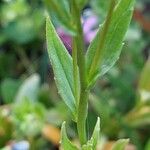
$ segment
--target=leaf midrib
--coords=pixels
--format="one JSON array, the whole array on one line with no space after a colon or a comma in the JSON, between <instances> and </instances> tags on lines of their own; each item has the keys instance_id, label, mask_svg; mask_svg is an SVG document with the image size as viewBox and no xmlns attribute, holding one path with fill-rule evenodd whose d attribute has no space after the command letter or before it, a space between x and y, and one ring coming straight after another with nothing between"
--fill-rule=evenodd
<instances>
[{"instance_id":1,"label":"leaf midrib","mask_svg":"<svg viewBox=\"0 0 150 150\"><path fill-rule=\"evenodd\" d=\"M62 62L62 59L60 59L60 55L59 54L57 50L55 50L57 58L59 59L57 60L60 60L61 64L60 62L60 66L61 66L63 71L68 83L71 90L72 95L74 99L74 105L75 103L75 98L73 92L73 88L70 82L69 81L67 74L68 73L64 70L66 70ZM63 46L63 49L66 49L63 44L59 37L58 37L62 46ZM56 41L52 38L52 43L53 41L54 45L57 45L58 44L54 42ZM69 54L66 53L67 56L68 54L68 58L71 60L69 61L72 61L71 56L70 58ZM54 46L56 47L58 46Z\"/></svg>"}]
</instances>

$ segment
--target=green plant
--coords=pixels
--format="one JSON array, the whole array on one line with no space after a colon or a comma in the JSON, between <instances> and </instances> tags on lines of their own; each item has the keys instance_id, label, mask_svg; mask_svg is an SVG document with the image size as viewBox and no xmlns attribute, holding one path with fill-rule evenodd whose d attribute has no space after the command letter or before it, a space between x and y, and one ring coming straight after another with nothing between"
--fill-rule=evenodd
<instances>
[{"instance_id":1,"label":"green plant","mask_svg":"<svg viewBox=\"0 0 150 150\"><path fill-rule=\"evenodd\" d=\"M60 19L61 24L72 34L72 58L69 54L57 34L52 23L49 18L47 18L46 25L46 34L48 51L50 60L53 68L56 84L60 95L66 104L69 108L72 114L72 118L76 123L81 147L79 148L71 143L67 136L64 122L62 126L61 139L61 144L64 150L75 150L79 149L86 150L96 150L96 147L99 136L100 126L100 119L98 118L94 131L92 135L91 139L87 139L86 130L86 121L88 109L88 99L90 91L95 84L98 78L105 74L115 63L118 59L123 45L123 40L131 19L135 0L121 0L116 4L116 0L111 0L109 10L106 19L102 25L100 26L96 36L91 43L85 55L84 53L85 49L83 35L81 20L81 11L87 2L87 0L78 0L64 1L63 5L60 3L56 3L55 0L51 0L51 3L45 3L52 8L56 8L52 10L54 12L57 19ZM114 145L113 150L123 150L125 146L128 142L128 140L121 140Z\"/></svg>"}]
</instances>

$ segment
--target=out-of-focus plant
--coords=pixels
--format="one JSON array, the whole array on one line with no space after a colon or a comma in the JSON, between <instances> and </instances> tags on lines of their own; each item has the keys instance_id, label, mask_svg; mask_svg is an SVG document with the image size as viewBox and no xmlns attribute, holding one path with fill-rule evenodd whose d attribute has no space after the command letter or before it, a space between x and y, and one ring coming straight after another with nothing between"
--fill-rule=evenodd
<instances>
[{"instance_id":1,"label":"out-of-focus plant","mask_svg":"<svg viewBox=\"0 0 150 150\"><path fill-rule=\"evenodd\" d=\"M84 42L82 26L81 21L81 11L87 0L77 1L74 0L70 1L62 1L61 3L57 3L53 0L51 2L45 1L51 14L55 14L55 16L61 23L72 35L72 58L68 53L65 47L58 36L49 18L46 22L46 32L47 44L49 56L53 69L56 83L59 93L66 104L69 108L72 114L72 119L76 122L78 131L79 139L81 145L80 149L85 150L95 150L99 136L100 124L100 119L98 118L94 131L91 138L87 140L86 127L87 111L88 103L88 99L90 91L93 87L99 77L103 75L114 65L118 58L121 52L122 44L124 37L129 25L132 15L134 3L134 0L120 0L116 5L115 0L111 0L109 10L106 19L99 29L96 36L91 43L85 55L84 53L85 47ZM76 150L80 148L71 143L66 134L65 121L62 126L61 135L61 144L64 150ZM115 144L112 150L123 149L128 142L128 140L117 141L116 146Z\"/></svg>"},{"instance_id":2,"label":"out-of-focus plant","mask_svg":"<svg viewBox=\"0 0 150 150\"><path fill-rule=\"evenodd\" d=\"M1 148L6 145L9 140L11 139L13 130L13 125L9 116L9 112L10 114L8 106L4 106L0 108L0 148Z\"/></svg>"},{"instance_id":3,"label":"out-of-focus plant","mask_svg":"<svg viewBox=\"0 0 150 150\"><path fill-rule=\"evenodd\" d=\"M18 85L17 85L13 83L18 83L10 79L3 82L2 89L2 94L3 92L5 102L9 102L9 103L13 101L14 103L7 106L1 108L1 117L4 115L7 115L7 117L5 116L2 118L4 119L0 121L4 123L2 124L1 125L1 131L5 135L1 135L3 138L3 142L1 139L0 141L4 143L5 138L7 142L13 139L17 141L18 140L23 140L25 139L29 141L31 150L32 149L34 149L38 143L37 141L35 144L35 138L36 140L38 136L42 134L42 129L44 125L46 114L46 110L44 106L40 103L38 101L38 97L39 85L40 81L39 76L36 74L30 77L24 81L21 85L18 90ZM11 91L12 89L14 90L13 95ZM6 90L7 86L8 88L6 93ZM13 88L10 90L9 89L9 88Z\"/></svg>"},{"instance_id":4,"label":"out-of-focus plant","mask_svg":"<svg viewBox=\"0 0 150 150\"><path fill-rule=\"evenodd\" d=\"M103 130L103 134L108 136L111 139L118 136L123 137L128 135L131 140L136 146L139 149L143 149L144 145L142 145L142 143L147 142L148 135L144 135L144 139L141 139L142 129L146 131L144 132L149 132L148 127L150 123L150 115L149 110L150 112L149 97L149 82L150 84L149 77L149 59L148 59L141 73L141 77L139 79L139 85L137 85L137 93L135 96L135 100L131 99L132 104L130 107L132 108L127 108L130 110L123 111L117 110L117 103L116 98L114 101L110 96L110 95L106 96L107 92L107 91L99 96L98 94L91 94L90 97L90 102L91 106L95 112L101 116L101 123L102 123L101 127ZM111 127L109 126L109 122L111 122ZM107 97L105 99L104 95L105 96Z\"/></svg>"},{"instance_id":5,"label":"out-of-focus plant","mask_svg":"<svg viewBox=\"0 0 150 150\"><path fill-rule=\"evenodd\" d=\"M45 118L44 113L45 115L45 110L42 105L38 103L34 103L31 101L27 99L23 99L21 103L15 104L13 107L13 111L14 109L12 116L13 122L15 122L17 129L15 134L16 134L18 138L20 134L22 136L19 138L24 138L22 137L24 134L24 137L29 137L30 140L30 137L34 137L39 134L42 128L44 119ZM29 125L32 123L32 126Z\"/></svg>"},{"instance_id":6,"label":"out-of-focus plant","mask_svg":"<svg viewBox=\"0 0 150 150\"><path fill-rule=\"evenodd\" d=\"M3 100L5 103L5 104L12 103L15 98L17 91L21 83L21 81L17 80L10 79L6 79L4 80L3 80L1 84L0 89L1 92L0 92L2 96Z\"/></svg>"},{"instance_id":7,"label":"out-of-focus plant","mask_svg":"<svg viewBox=\"0 0 150 150\"><path fill-rule=\"evenodd\" d=\"M141 77L139 83L138 92L137 101L135 106L133 110L127 114L126 118L127 124L133 127L140 127L144 125L150 124L150 83L149 85L150 81L149 75L150 73L150 60L148 59L147 63L146 63L141 75Z\"/></svg>"},{"instance_id":8,"label":"out-of-focus plant","mask_svg":"<svg viewBox=\"0 0 150 150\"><path fill-rule=\"evenodd\" d=\"M16 1L7 2L3 2L1 6L0 7L1 27L0 34L1 32L0 38L1 40L0 44L7 41L12 41L18 44L23 44L27 43L35 38L36 38L43 23L43 10L41 9L36 10L35 8L34 11L33 11L29 4L26 0L14 0Z\"/></svg>"},{"instance_id":9,"label":"out-of-focus plant","mask_svg":"<svg viewBox=\"0 0 150 150\"><path fill-rule=\"evenodd\" d=\"M0 138L4 140L0 140L0 148L6 145L9 145L15 149L19 148L21 145L23 149L24 144L23 140L26 140L26 142L29 146L31 150L38 149L42 149L45 147L54 145L54 146L59 144L60 132L59 128L53 126L60 126L63 119L68 120L68 113L66 110L66 106L61 104L62 102L56 105L51 103L47 106L47 102L43 101L42 99L50 101L49 97L47 98L50 89L48 89L48 94L44 87L40 87L40 78L38 74L34 74L24 80L22 78L21 81L12 79L4 80L1 86L4 100L4 102L9 104L0 107ZM13 88L14 94L9 89ZM47 110L46 107L46 106L52 109ZM8 90L5 89L8 87ZM62 111L64 112L62 115ZM51 108L53 106L53 110L52 108Z\"/></svg>"}]
</instances>

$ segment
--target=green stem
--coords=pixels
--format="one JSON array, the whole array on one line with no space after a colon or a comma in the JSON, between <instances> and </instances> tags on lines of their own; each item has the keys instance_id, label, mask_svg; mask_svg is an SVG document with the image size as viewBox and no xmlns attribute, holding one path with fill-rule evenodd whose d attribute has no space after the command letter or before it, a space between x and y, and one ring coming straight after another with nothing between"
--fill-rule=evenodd
<instances>
[{"instance_id":1,"label":"green stem","mask_svg":"<svg viewBox=\"0 0 150 150\"><path fill-rule=\"evenodd\" d=\"M75 40L77 48L77 63L79 68L80 84L80 96L78 108L77 128L78 132L79 138L81 145L85 144L87 142L86 129L86 122L88 106L88 91L86 90L87 86L86 70L85 65L85 58L84 49L85 51L84 43L83 32L81 23L80 14L80 10L77 5L75 0L72 0L73 8L73 14L75 18L76 22L77 34L74 38L75 38Z\"/></svg>"},{"instance_id":2,"label":"green stem","mask_svg":"<svg viewBox=\"0 0 150 150\"><path fill-rule=\"evenodd\" d=\"M89 92L87 91L83 91L82 93L81 91L80 98L81 96L78 108L78 115L77 126L79 138L81 145L83 145L87 143L86 127L86 121L88 109L88 100Z\"/></svg>"}]
</instances>

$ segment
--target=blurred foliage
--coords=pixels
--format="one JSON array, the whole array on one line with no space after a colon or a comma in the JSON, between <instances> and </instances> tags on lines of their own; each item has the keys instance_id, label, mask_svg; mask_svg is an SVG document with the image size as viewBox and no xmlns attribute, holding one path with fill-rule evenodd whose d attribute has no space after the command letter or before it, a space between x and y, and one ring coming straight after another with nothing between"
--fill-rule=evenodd
<instances>
[{"instance_id":1,"label":"blurred foliage","mask_svg":"<svg viewBox=\"0 0 150 150\"><path fill-rule=\"evenodd\" d=\"M2 0L0 3L0 148L22 140L27 140L30 144L31 150L45 149L49 148L54 149L58 146L59 128L63 120L66 120L70 125L68 135L73 138L77 137L74 132L75 125L70 123L70 112L67 111L66 107L57 94L57 90L49 76L53 77L52 71L49 65L46 51L45 40L45 22L46 10L50 13L56 26L63 26L64 30L72 34L72 29L67 30L69 25L64 21L60 20L59 14L53 14L45 3L44 1L36 0ZM124 43L123 52L117 64L96 85L90 97L89 110L90 111L87 122L87 126L89 130L89 137L93 130L96 120L96 116L101 116L101 126L102 138L105 137L106 141L116 140L119 138L130 138L130 142L136 146L138 150L149 150L150 141L149 137L150 133L150 77L150 62L149 58L150 48L150 4L149 0L138 0L136 6L132 22ZM89 16L89 9L95 16L99 15L98 22L102 23L105 16L108 5L108 1L93 0L83 9L83 19ZM48 125L50 128L46 130L50 134L46 135L43 132ZM56 131L56 138L52 138L55 134L51 134L51 129ZM97 28L97 22L93 29ZM66 4L60 5L61 8L63 5L67 6ZM66 11L65 15L68 15Z\"/></svg>"},{"instance_id":2,"label":"blurred foliage","mask_svg":"<svg viewBox=\"0 0 150 150\"><path fill-rule=\"evenodd\" d=\"M44 19L42 11L42 9L36 9L32 10L32 8L28 2L24 0L16 0L14 1L8 2L4 2L4 3L1 7L0 15L1 19L1 24L2 28L1 30L2 36L1 34L1 39L3 38L5 39L1 41L5 42L7 40L22 44L26 43L31 41L37 37L40 29L43 23Z\"/></svg>"}]
</instances>

